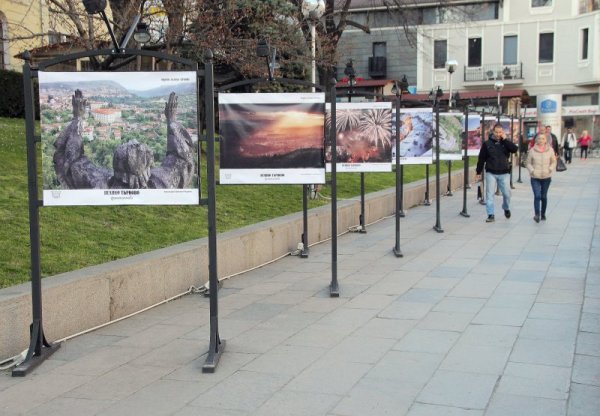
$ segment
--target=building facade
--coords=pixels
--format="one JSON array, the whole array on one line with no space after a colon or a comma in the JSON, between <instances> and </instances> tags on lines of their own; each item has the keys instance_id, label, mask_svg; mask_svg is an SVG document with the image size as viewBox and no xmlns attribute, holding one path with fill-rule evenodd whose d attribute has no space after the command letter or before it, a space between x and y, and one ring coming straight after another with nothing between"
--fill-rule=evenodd
<instances>
[{"instance_id":1,"label":"building facade","mask_svg":"<svg viewBox=\"0 0 600 416\"><path fill-rule=\"evenodd\" d=\"M405 73L415 92L426 93L438 87L447 92L451 89L465 95L470 92L486 90L493 92L496 81L501 80L505 89L526 90L530 98L528 116L542 121L550 107L558 109L559 117L554 132L572 124L578 134L583 130L592 132L596 143L600 141L600 115L598 98L600 91L600 0L515 0L493 1L416 1L403 12L396 12L384 6L384 2L354 0L350 18L371 27L371 35L356 29L346 30L340 43L340 60L352 59L357 73L372 78L400 79ZM510 108L513 112L525 106L522 102L505 103L503 110ZM445 66L448 60L457 60L457 69L451 75ZM494 100L490 100L490 106L495 106Z\"/></svg>"}]
</instances>

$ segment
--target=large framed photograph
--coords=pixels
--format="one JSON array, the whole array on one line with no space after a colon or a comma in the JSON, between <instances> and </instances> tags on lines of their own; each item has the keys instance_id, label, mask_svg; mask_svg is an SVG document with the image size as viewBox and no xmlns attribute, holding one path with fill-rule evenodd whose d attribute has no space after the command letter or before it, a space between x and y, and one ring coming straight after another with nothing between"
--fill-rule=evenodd
<instances>
[{"instance_id":1,"label":"large framed photograph","mask_svg":"<svg viewBox=\"0 0 600 416\"><path fill-rule=\"evenodd\" d=\"M323 93L258 93L252 94L220 93L218 98L219 120L219 132L221 136L220 171L220 184L325 184L325 172L324 149L325 97Z\"/></svg>"},{"instance_id":2,"label":"large framed photograph","mask_svg":"<svg viewBox=\"0 0 600 416\"><path fill-rule=\"evenodd\" d=\"M462 137L464 130L464 114L460 113L441 113L439 118L440 122L439 130L440 160L462 160L463 153L462 148ZM434 161L435 159L435 151L434 153Z\"/></svg>"},{"instance_id":3,"label":"large framed photograph","mask_svg":"<svg viewBox=\"0 0 600 416\"><path fill-rule=\"evenodd\" d=\"M478 156L482 145L481 117L477 114L471 114L468 116L467 149L467 156Z\"/></svg>"},{"instance_id":4,"label":"large framed photograph","mask_svg":"<svg viewBox=\"0 0 600 416\"><path fill-rule=\"evenodd\" d=\"M415 164L431 164L433 159L433 137L434 133L433 126L433 113L430 107L420 109L401 109L400 114L400 164L404 165ZM396 159L395 128L395 110L392 110L392 117L394 121L392 125L392 134L394 139L392 141L392 160L394 163Z\"/></svg>"},{"instance_id":5,"label":"large framed photograph","mask_svg":"<svg viewBox=\"0 0 600 416\"><path fill-rule=\"evenodd\" d=\"M337 172L391 172L392 134L392 114L390 102L364 102L360 103L336 103L336 142ZM327 172L331 171L331 159L332 155L331 144L327 140L326 153ZM326 121L327 132L331 126L331 111L327 104Z\"/></svg>"},{"instance_id":6,"label":"large framed photograph","mask_svg":"<svg viewBox=\"0 0 600 416\"><path fill-rule=\"evenodd\" d=\"M146 72L49 72L39 71L39 80L42 153L43 203L49 206L82 205L165 205L198 204L200 184L198 156L197 76L195 71Z\"/></svg>"}]
</instances>

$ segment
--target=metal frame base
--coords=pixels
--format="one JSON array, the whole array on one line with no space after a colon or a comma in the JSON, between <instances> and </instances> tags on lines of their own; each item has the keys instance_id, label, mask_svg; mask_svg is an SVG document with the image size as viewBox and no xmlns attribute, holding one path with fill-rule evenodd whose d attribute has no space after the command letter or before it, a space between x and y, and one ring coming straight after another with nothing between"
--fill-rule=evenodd
<instances>
[{"instance_id":1,"label":"metal frame base","mask_svg":"<svg viewBox=\"0 0 600 416\"><path fill-rule=\"evenodd\" d=\"M399 248L393 247L393 252L395 256L399 258L404 256L403 255L403 254Z\"/></svg>"},{"instance_id":2,"label":"metal frame base","mask_svg":"<svg viewBox=\"0 0 600 416\"><path fill-rule=\"evenodd\" d=\"M30 358L26 360L17 367L13 369L12 374L13 377L23 377L36 368L59 349L60 349L61 345L60 343L56 344L51 344L47 346L42 347L40 355L34 355Z\"/></svg>"},{"instance_id":3,"label":"metal frame base","mask_svg":"<svg viewBox=\"0 0 600 416\"><path fill-rule=\"evenodd\" d=\"M404 218L406 216L405 211L401 210L400 210L398 214L400 218L401 217Z\"/></svg>"},{"instance_id":4,"label":"metal frame base","mask_svg":"<svg viewBox=\"0 0 600 416\"><path fill-rule=\"evenodd\" d=\"M339 297L339 286L337 282L332 282L329 287L330 289L330 297Z\"/></svg>"},{"instance_id":5,"label":"metal frame base","mask_svg":"<svg viewBox=\"0 0 600 416\"><path fill-rule=\"evenodd\" d=\"M445 232L444 231L441 226L435 225L433 228L436 232L441 233Z\"/></svg>"},{"instance_id":6,"label":"metal frame base","mask_svg":"<svg viewBox=\"0 0 600 416\"><path fill-rule=\"evenodd\" d=\"M431 201L429 199L425 199L423 202L424 207L425 206L429 206L431 205Z\"/></svg>"},{"instance_id":7,"label":"metal frame base","mask_svg":"<svg viewBox=\"0 0 600 416\"><path fill-rule=\"evenodd\" d=\"M226 340L220 340L219 346L216 350L211 346L208 353L205 363L202 368L202 373L214 373L223 352L226 344Z\"/></svg>"},{"instance_id":8,"label":"metal frame base","mask_svg":"<svg viewBox=\"0 0 600 416\"><path fill-rule=\"evenodd\" d=\"M364 234L368 233L367 232L366 228L363 226L359 229L359 233Z\"/></svg>"},{"instance_id":9,"label":"metal frame base","mask_svg":"<svg viewBox=\"0 0 600 416\"><path fill-rule=\"evenodd\" d=\"M305 249L304 249L300 252L300 256L298 257L303 258L308 258L309 256L309 249L307 248Z\"/></svg>"},{"instance_id":10,"label":"metal frame base","mask_svg":"<svg viewBox=\"0 0 600 416\"><path fill-rule=\"evenodd\" d=\"M461 216L469 218L470 216L470 214L466 213L468 212L462 211L460 213Z\"/></svg>"}]
</instances>

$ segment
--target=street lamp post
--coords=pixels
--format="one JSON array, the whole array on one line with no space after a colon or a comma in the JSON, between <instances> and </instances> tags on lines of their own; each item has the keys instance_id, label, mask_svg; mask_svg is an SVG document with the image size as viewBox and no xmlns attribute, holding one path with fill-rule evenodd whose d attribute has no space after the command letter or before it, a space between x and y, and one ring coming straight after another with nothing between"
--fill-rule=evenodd
<instances>
[{"instance_id":1,"label":"street lamp post","mask_svg":"<svg viewBox=\"0 0 600 416\"><path fill-rule=\"evenodd\" d=\"M457 61L452 59L453 60L448 60L445 64L447 70L449 74L449 108L453 107L452 106L452 76L458 66L458 62Z\"/></svg>"},{"instance_id":2,"label":"street lamp post","mask_svg":"<svg viewBox=\"0 0 600 416\"><path fill-rule=\"evenodd\" d=\"M311 91L315 93L316 75L316 23L323 15L325 8L325 4L323 0L304 0L302 4L302 11L305 18L308 22L310 28L311 44L311 83L312 81ZM302 249L299 257L308 258L308 223L307 216L309 192L316 198L317 190L316 185L304 184L303 187L303 209L304 217L303 222Z\"/></svg>"},{"instance_id":3,"label":"street lamp post","mask_svg":"<svg viewBox=\"0 0 600 416\"><path fill-rule=\"evenodd\" d=\"M302 12L310 27L311 41L311 82L316 85L316 22L323 16L325 9L325 5L324 0L304 0L302 3ZM312 88L312 92L315 92L315 88L313 84Z\"/></svg>"},{"instance_id":4,"label":"street lamp post","mask_svg":"<svg viewBox=\"0 0 600 416\"><path fill-rule=\"evenodd\" d=\"M500 96L502 91L504 87L504 85L503 81L499 80L497 80L494 84L494 88L497 93L497 121L500 122L500 118L502 110L501 105L501 101Z\"/></svg>"}]
</instances>

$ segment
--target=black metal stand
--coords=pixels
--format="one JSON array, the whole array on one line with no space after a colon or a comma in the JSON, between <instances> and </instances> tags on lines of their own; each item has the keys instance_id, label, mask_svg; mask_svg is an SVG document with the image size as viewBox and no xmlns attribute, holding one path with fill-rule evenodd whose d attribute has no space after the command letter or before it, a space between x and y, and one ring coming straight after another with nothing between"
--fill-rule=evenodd
<instances>
[{"instance_id":1,"label":"black metal stand","mask_svg":"<svg viewBox=\"0 0 600 416\"><path fill-rule=\"evenodd\" d=\"M452 161L450 160L447 161L448 167L448 179L446 196L453 196L451 182L451 177Z\"/></svg>"},{"instance_id":2,"label":"black metal stand","mask_svg":"<svg viewBox=\"0 0 600 416\"><path fill-rule=\"evenodd\" d=\"M396 125L395 136L395 149L396 155L395 162L396 184L396 198L395 221L395 245L393 248L393 252L396 257L403 257L403 256L400 246L400 217L403 216L402 208L403 202L403 171L402 166L400 163L400 127L401 97L401 93L403 93L396 88L396 117L395 121Z\"/></svg>"},{"instance_id":3,"label":"black metal stand","mask_svg":"<svg viewBox=\"0 0 600 416\"><path fill-rule=\"evenodd\" d=\"M210 333L208 354L202 369L202 373L214 373L221 356L225 347L225 341L220 339L218 328L218 288L217 255L216 191L215 168L215 139L214 106L213 53L209 50L204 54L205 64L205 95L207 150L207 180L208 202L208 231L209 265L210 309Z\"/></svg>"},{"instance_id":4,"label":"black metal stand","mask_svg":"<svg viewBox=\"0 0 600 416\"><path fill-rule=\"evenodd\" d=\"M303 223L302 244L302 248L300 252L300 258L308 258L309 254L308 233L308 201L309 185L303 184Z\"/></svg>"},{"instance_id":5,"label":"black metal stand","mask_svg":"<svg viewBox=\"0 0 600 416\"><path fill-rule=\"evenodd\" d=\"M362 233L367 233L366 227L365 206L365 176L364 172L360 172L360 181L361 203L360 226L359 232Z\"/></svg>"},{"instance_id":6,"label":"black metal stand","mask_svg":"<svg viewBox=\"0 0 600 416\"><path fill-rule=\"evenodd\" d=\"M400 189L399 193L400 197L399 198L400 202L399 211L399 216L401 217L405 217L405 213L403 209L403 190L404 170L403 165L400 165Z\"/></svg>"},{"instance_id":7,"label":"black metal stand","mask_svg":"<svg viewBox=\"0 0 600 416\"><path fill-rule=\"evenodd\" d=\"M467 206L467 191L470 187L468 186L469 182L469 168L468 145L468 127L469 123L468 121L469 115L468 106L465 109L465 120L463 136L463 196L463 207L460 213L463 217L471 217L468 213Z\"/></svg>"},{"instance_id":8,"label":"black metal stand","mask_svg":"<svg viewBox=\"0 0 600 416\"><path fill-rule=\"evenodd\" d=\"M519 137L519 144L518 171L518 177L517 182L519 183L523 183L522 179L521 179L522 157L523 141L522 128L523 120L521 116L521 114L519 114L519 129L518 133Z\"/></svg>"},{"instance_id":9,"label":"black metal stand","mask_svg":"<svg viewBox=\"0 0 600 416\"><path fill-rule=\"evenodd\" d=\"M513 155L511 152L510 159L510 179L509 183L511 189L515 189L514 185L513 184ZM514 135L513 137L514 131L514 115L511 115L511 117L510 122L511 120L510 129L510 134L511 142L512 142Z\"/></svg>"},{"instance_id":10,"label":"black metal stand","mask_svg":"<svg viewBox=\"0 0 600 416\"><path fill-rule=\"evenodd\" d=\"M435 125L436 125L435 129L436 149L435 153L436 153L436 214L436 223L433 228L436 232L440 233L444 232L441 225L440 210L441 195L440 186L440 160L439 137L439 103L436 99L435 106L435 116L436 120Z\"/></svg>"},{"instance_id":11,"label":"black metal stand","mask_svg":"<svg viewBox=\"0 0 600 416\"><path fill-rule=\"evenodd\" d=\"M426 183L425 196L424 200L423 205L427 206L431 205L430 198L429 199L430 191L429 180L430 176L429 171L429 164L425 165L426 175Z\"/></svg>"},{"instance_id":12,"label":"black metal stand","mask_svg":"<svg viewBox=\"0 0 600 416\"><path fill-rule=\"evenodd\" d=\"M339 286L337 276L337 181L336 177L337 169L337 157L336 118L336 81L334 78L330 94L331 100L330 108L331 114L331 124L329 132L331 147L331 220L332 267L332 273L330 287L330 297L339 297Z\"/></svg>"},{"instance_id":13,"label":"black metal stand","mask_svg":"<svg viewBox=\"0 0 600 416\"><path fill-rule=\"evenodd\" d=\"M23 69L24 94L25 102L26 134L28 174L28 188L30 233L31 279L32 322L30 326L30 343L25 360L11 372L13 377L23 377L38 366L60 348L60 344L51 344L46 340L43 329L42 310L42 290L41 286L40 235L39 207L43 203L38 198L37 145L40 139L35 137L34 102L32 72L30 61L30 53L24 55L25 63Z\"/></svg>"}]
</instances>

